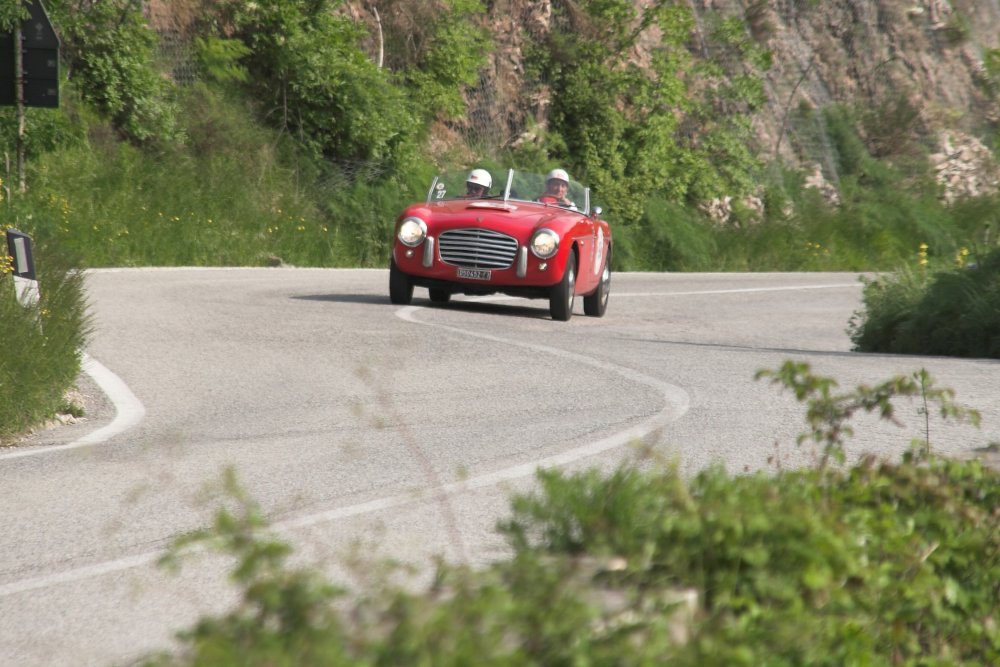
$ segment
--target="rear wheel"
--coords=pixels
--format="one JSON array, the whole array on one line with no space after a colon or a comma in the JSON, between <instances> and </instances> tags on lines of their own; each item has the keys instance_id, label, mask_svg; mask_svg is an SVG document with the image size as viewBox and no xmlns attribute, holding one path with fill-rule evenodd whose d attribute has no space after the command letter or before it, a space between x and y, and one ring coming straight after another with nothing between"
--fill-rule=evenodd
<instances>
[{"instance_id":1,"label":"rear wheel","mask_svg":"<svg viewBox=\"0 0 1000 667\"><path fill-rule=\"evenodd\" d=\"M447 304L450 300L451 296L451 292L446 289L434 288L429 288L428 290L430 299L432 303L440 305Z\"/></svg>"},{"instance_id":2,"label":"rear wheel","mask_svg":"<svg viewBox=\"0 0 1000 667\"><path fill-rule=\"evenodd\" d=\"M402 305L409 305L412 299L413 289L413 283L411 277L398 269L393 259L390 263L389 292L391 304Z\"/></svg>"},{"instance_id":3,"label":"rear wheel","mask_svg":"<svg viewBox=\"0 0 1000 667\"><path fill-rule=\"evenodd\" d=\"M610 293L610 283L611 279L610 264L610 256L607 256L599 285L592 294L585 296L583 300L584 312L587 316L596 317L601 317L605 314Z\"/></svg>"},{"instance_id":4,"label":"rear wheel","mask_svg":"<svg viewBox=\"0 0 1000 667\"><path fill-rule=\"evenodd\" d=\"M576 269L576 251L571 249L562 280L556 285L551 288L549 297L551 318L557 321L566 321L571 319L575 297Z\"/></svg>"}]
</instances>

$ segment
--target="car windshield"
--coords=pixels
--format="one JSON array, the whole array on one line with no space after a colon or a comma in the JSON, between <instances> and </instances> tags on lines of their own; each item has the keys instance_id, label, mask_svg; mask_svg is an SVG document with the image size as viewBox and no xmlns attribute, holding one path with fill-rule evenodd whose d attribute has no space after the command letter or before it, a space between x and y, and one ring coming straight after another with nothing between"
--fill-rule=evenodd
<instances>
[{"instance_id":1,"label":"car windshield","mask_svg":"<svg viewBox=\"0 0 1000 667\"><path fill-rule=\"evenodd\" d=\"M427 202L462 199L467 200L471 199L507 203L516 201L543 203L589 214L589 189L578 182L570 179L566 193L557 191L561 198L555 196L545 197L547 191L545 175L511 169L504 171L490 171L491 186L485 193L479 192L474 183L468 183L469 171L445 172L435 177L428 192Z\"/></svg>"}]
</instances>

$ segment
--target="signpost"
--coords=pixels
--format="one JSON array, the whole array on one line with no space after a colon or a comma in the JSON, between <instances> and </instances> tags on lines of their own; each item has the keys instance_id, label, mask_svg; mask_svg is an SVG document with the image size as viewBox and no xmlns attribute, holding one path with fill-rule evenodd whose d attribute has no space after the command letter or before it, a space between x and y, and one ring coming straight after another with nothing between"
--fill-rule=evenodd
<instances>
[{"instance_id":1,"label":"signpost","mask_svg":"<svg viewBox=\"0 0 1000 667\"><path fill-rule=\"evenodd\" d=\"M20 191L25 191L24 166L24 134L25 130L24 111L26 107L59 108L59 41L40 0L24 0L30 18L22 21L18 29L10 33L0 34L0 105L16 105L18 127L17 156Z\"/></svg>"}]
</instances>

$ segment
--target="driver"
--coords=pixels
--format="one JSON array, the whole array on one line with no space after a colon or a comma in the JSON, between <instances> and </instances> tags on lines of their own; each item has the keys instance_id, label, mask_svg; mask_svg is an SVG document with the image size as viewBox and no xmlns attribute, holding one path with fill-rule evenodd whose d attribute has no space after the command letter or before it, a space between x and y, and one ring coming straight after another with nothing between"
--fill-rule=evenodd
<instances>
[{"instance_id":1,"label":"driver","mask_svg":"<svg viewBox=\"0 0 1000 667\"><path fill-rule=\"evenodd\" d=\"M466 181L466 196L479 198L488 196L492 181L491 176L488 171L481 169L473 169L469 174Z\"/></svg>"},{"instance_id":2,"label":"driver","mask_svg":"<svg viewBox=\"0 0 1000 667\"><path fill-rule=\"evenodd\" d=\"M569 176L565 170L558 168L550 171L546 177L546 191L536 200L543 203L555 204L576 210L576 205L568 198L569 184Z\"/></svg>"}]
</instances>

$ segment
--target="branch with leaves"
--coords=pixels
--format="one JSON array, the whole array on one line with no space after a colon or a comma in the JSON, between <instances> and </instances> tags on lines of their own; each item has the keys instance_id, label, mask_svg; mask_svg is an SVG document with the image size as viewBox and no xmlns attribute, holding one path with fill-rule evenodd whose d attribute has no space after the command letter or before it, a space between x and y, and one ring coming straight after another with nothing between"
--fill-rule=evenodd
<instances>
[{"instance_id":1,"label":"branch with leaves","mask_svg":"<svg viewBox=\"0 0 1000 667\"><path fill-rule=\"evenodd\" d=\"M930 454L930 404L936 404L941 419L951 419L979 426L980 414L977 410L964 407L954 402L954 391L947 388L938 388L925 368L908 375L899 375L874 386L859 385L852 392L836 393L838 383L832 378L813 375L809 363L786 361L778 370L761 369L756 373L755 379L766 379L793 392L797 400L807 404L806 417L810 430L798 436L798 444L811 440L821 445L823 450L820 467L824 467L831 458L842 464L845 460L844 442L855 432L849 422L857 412L875 413L882 419L903 426L896 416L895 398L920 398L924 405L919 411L925 418L924 439L913 441L924 457Z\"/></svg>"}]
</instances>

